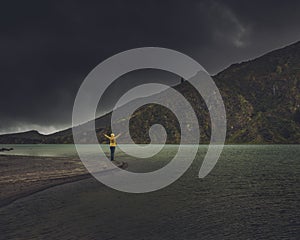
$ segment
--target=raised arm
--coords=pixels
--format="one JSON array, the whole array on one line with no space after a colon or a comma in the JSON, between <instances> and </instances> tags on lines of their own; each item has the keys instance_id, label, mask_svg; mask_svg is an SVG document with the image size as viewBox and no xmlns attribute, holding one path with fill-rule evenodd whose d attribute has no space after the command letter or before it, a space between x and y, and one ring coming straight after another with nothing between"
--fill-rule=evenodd
<instances>
[{"instance_id":1,"label":"raised arm","mask_svg":"<svg viewBox=\"0 0 300 240\"><path fill-rule=\"evenodd\" d=\"M107 135L105 134L104 134L104 136L109 139L111 138Z\"/></svg>"},{"instance_id":2,"label":"raised arm","mask_svg":"<svg viewBox=\"0 0 300 240\"><path fill-rule=\"evenodd\" d=\"M121 137L121 133L119 133L116 137L115 135L116 140L120 135Z\"/></svg>"}]
</instances>

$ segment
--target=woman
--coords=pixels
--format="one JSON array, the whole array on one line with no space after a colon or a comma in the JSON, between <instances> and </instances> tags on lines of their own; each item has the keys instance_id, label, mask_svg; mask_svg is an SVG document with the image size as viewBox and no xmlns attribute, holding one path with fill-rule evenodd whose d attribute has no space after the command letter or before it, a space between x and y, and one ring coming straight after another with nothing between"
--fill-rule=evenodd
<instances>
[{"instance_id":1,"label":"woman","mask_svg":"<svg viewBox=\"0 0 300 240\"><path fill-rule=\"evenodd\" d=\"M114 155L116 144L117 146L116 139L122 134L118 134L116 137L113 132L112 134L111 132L111 136L109 136L105 134L103 135L110 140L110 151L111 161L114 161Z\"/></svg>"}]
</instances>

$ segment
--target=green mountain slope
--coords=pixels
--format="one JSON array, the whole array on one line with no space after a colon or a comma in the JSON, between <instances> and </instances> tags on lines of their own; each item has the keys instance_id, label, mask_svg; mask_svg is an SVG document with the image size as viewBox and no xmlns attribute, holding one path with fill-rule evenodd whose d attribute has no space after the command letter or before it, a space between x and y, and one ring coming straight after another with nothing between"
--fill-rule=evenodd
<instances>
[{"instance_id":1,"label":"green mountain slope","mask_svg":"<svg viewBox=\"0 0 300 240\"><path fill-rule=\"evenodd\" d=\"M223 98L227 114L227 143L300 143L300 42L291 45L281 49L273 51L258 58L253 60L233 65L213 77L218 87ZM139 109L137 109L130 120L130 133L135 142L140 143L148 143L150 140L148 133L149 128L156 123L162 124L165 128L168 134L167 143L179 143L180 139L180 130L178 122L171 111L164 107L153 104L149 104ZM195 110L200 126L201 142L205 143L209 142L210 136L210 121L207 109L201 97L189 83L186 81L175 87L191 104ZM24 133L14 134L9 134L0 136L0 143L72 143L73 140L71 128L63 131L49 135L42 135L32 131ZM109 132L110 114L104 116L96 119L96 130L100 136L99 141L103 142L107 141L101 135L105 132ZM82 132L82 136L83 142L89 143L89 133Z\"/></svg>"},{"instance_id":2,"label":"green mountain slope","mask_svg":"<svg viewBox=\"0 0 300 240\"><path fill-rule=\"evenodd\" d=\"M300 143L299 115L300 109L300 41L292 45L269 53L259 58L239 64L233 65L215 76L215 81L223 93L224 101L229 115L228 120L228 142L267 143ZM237 96L239 96L238 102L231 101ZM234 106L239 109L237 112ZM237 127L236 120L239 123Z\"/></svg>"}]
</instances>

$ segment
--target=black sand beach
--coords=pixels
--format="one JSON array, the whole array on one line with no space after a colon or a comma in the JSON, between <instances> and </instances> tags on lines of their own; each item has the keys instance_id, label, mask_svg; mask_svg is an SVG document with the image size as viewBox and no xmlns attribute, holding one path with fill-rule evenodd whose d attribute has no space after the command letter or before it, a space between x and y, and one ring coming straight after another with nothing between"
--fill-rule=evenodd
<instances>
[{"instance_id":1,"label":"black sand beach","mask_svg":"<svg viewBox=\"0 0 300 240\"><path fill-rule=\"evenodd\" d=\"M76 181L91 177L91 176L78 158L54 157L16 156L18 155L0 155L0 207L4 206L18 199L54 186ZM116 162L116 165L120 167L125 167L126 164L122 162Z\"/></svg>"}]
</instances>

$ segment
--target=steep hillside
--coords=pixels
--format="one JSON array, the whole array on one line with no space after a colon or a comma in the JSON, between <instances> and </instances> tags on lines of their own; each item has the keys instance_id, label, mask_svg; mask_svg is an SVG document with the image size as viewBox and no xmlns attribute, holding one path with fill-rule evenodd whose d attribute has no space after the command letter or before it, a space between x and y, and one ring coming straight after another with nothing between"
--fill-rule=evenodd
<instances>
[{"instance_id":1,"label":"steep hillside","mask_svg":"<svg viewBox=\"0 0 300 240\"><path fill-rule=\"evenodd\" d=\"M300 41L290 46L269 53L259 58L239 64L235 64L213 77L222 92L228 115L228 142L275 143L300 143L299 119L300 107ZM232 100L237 97L240 98L238 102Z\"/></svg>"},{"instance_id":2,"label":"steep hillside","mask_svg":"<svg viewBox=\"0 0 300 240\"><path fill-rule=\"evenodd\" d=\"M213 77L222 95L226 109L227 115L227 143L300 143L300 42L291 45L281 49L273 51L258 58L253 60L233 65ZM180 139L180 129L177 120L172 113L167 108L153 104L149 104L139 109L137 109L130 120L130 132L135 142L140 143L149 143L148 129L154 124L157 123L164 125L168 134L167 143L179 143ZM201 143L205 143L209 142L210 136L210 121L207 109L201 97L189 83L186 81L175 87L191 104L194 108L200 124ZM71 128L63 131L46 136L33 131L24 133L4 135L0 136L0 143L73 143ZM96 119L96 130L100 137L99 142L105 142L106 141L102 136L104 132L109 132L110 114L104 116ZM88 133L82 133L83 142L89 142ZM167 97L159 96L167 101Z\"/></svg>"}]
</instances>

